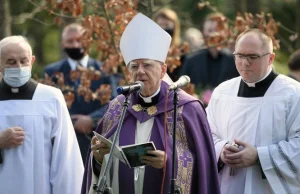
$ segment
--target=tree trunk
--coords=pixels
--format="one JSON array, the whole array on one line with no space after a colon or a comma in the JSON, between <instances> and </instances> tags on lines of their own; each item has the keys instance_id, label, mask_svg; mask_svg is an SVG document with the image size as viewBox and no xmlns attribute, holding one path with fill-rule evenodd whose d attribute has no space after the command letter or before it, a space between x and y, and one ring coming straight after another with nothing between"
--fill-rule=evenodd
<instances>
[{"instance_id":1,"label":"tree trunk","mask_svg":"<svg viewBox=\"0 0 300 194\"><path fill-rule=\"evenodd\" d=\"M296 11L296 25L295 23L297 34L298 36L296 45L296 49L299 49L300 47L300 12L298 11ZM300 5L300 0L297 0L296 5L296 7L299 7Z\"/></svg>"},{"instance_id":2,"label":"tree trunk","mask_svg":"<svg viewBox=\"0 0 300 194\"><path fill-rule=\"evenodd\" d=\"M10 7L9 0L0 0L0 40L3 39L3 38L11 35L11 20Z\"/></svg>"},{"instance_id":3,"label":"tree trunk","mask_svg":"<svg viewBox=\"0 0 300 194\"><path fill-rule=\"evenodd\" d=\"M258 0L246 0L247 13L248 12L254 14L259 13L261 12L260 7L260 1Z\"/></svg>"}]
</instances>

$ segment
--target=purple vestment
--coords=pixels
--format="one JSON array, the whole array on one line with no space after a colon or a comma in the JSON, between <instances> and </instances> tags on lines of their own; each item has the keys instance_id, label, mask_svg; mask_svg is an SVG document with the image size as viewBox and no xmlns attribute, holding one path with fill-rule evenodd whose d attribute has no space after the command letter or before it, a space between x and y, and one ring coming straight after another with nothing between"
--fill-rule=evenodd
<instances>
[{"instance_id":1,"label":"purple vestment","mask_svg":"<svg viewBox=\"0 0 300 194\"><path fill-rule=\"evenodd\" d=\"M215 151L210 129L207 120L205 110L198 100L179 89L178 94L179 100L178 109L176 149L177 153L176 170L177 171L176 184L181 187L183 194L220 194L218 180L217 163L215 157ZM164 185L164 194L170 193L170 185L172 162L172 151L173 111L173 92L167 93L168 85L162 81L159 100L156 106L158 111L150 117L146 111L137 112L131 107L138 103L138 94L131 94L129 105L120 134L119 146L135 144L135 134L137 119L142 123L153 117L154 121L150 141L153 141L158 150L165 150L164 145L164 134L165 102L167 97L167 146L167 158L166 175ZM107 111L97 129L97 132L104 134L108 138L115 132L121 114L122 104L124 100L125 96L119 96L111 102ZM152 168L151 166L146 166L143 190L143 194L159 194L161 189L161 184L164 170ZM120 161L119 168L119 194L134 194L134 169L130 169ZM91 185L91 158L86 162L86 166L81 194L87 194Z\"/></svg>"}]
</instances>

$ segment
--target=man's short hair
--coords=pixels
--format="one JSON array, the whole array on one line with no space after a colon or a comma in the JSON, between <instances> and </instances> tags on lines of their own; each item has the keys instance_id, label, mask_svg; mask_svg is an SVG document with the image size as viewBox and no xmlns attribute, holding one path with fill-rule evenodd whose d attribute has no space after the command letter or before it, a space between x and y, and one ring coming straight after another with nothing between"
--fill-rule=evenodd
<instances>
[{"instance_id":1,"label":"man's short hair","mask_svg":"<svg viewBox=\"0 0 300 194\"><path fill-rule=\"evenodd\" d=\"M292 70L297 71L295 70L300 70L300 49L297 50L290 56L288 64L289 69Z\"/></svg>"},{"instance_id":2,"label":"man's short hair","mask_svg":"<svg viewBox=\"0 0 300 194\"><path fill-rule=\"evenodd\" d=\"M11 44L19 43L23 43L28 46L28 50L31 57L32 53L32 49L28 41L24 36L18 35L16 36L9 36L5 38L0 41L0 64L1 66L2 54L2 50L6 45Z\"/></svg>"},{"instance_id":3,"label":"man's short hair","mask_svg":"<svg viewBox=\"0 0 300 194\"><path fill-rule=\"evenodd\" d=\"M251 28L249 29L248 29L243 32L237 37L236 42L237 43L241 37L249 33L253 33L257 35L261 41L262 43L262 48L267 48L271 54L273 51L273 45L272 38L264 31L260 29L256 28Z\"/></svg>"},{"instance_id":4,"label":"man's short hair","mask_svg":"<svg viewBox=\"0 0 300 194\"><path fill-rule=\"evenodd\" d=\"M203 25L204 24L209 21L214 21L222 23L223 26L224 24L224 28L227 29L228 29L228 24L226 16L222 13L220 12L214 12L209 14L205 17L204 21Z\"/></svg>"},{"instance_id":5,"label":"man's short hair","mask_svg":"<svg viewBox=\"0 0 300 194\"><path fill-rule=\"evenodd\" d=\"M62 34L62 39L64 39L65 35L69 33L70 32L83 32L84 28L83 26L77 23L72 23L64 27Z\"/></svg>"}]
</instances>

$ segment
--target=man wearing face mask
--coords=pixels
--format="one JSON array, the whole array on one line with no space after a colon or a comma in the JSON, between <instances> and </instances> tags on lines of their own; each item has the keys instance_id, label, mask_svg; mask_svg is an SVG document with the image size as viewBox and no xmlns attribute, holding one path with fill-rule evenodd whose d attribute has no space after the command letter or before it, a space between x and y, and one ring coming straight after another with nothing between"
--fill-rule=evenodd
<instances>
[{"instance_id":1,"label":"man wearing face mask","mask_svg":"<svg viewBox=\"0 0 300 194\"><path fill-rule=\"evenodd\" d=\"M64 77L64 84L68 86L74 87L74 91L77 91L77 90L81 83L81 79L79 78L75 81L71 79L71 71L78 70L92 69L100 71L101 63L98 61L89 57L88 53L88 49L83 44L82 36L84 32L84 28L78 24L74 23L66 26L62 33L62 46L67 56L67 58L54 63L47 66L44 71L44 75L50 76L55 83L57 80L55 73L63 73ZM101 115L98 114L99 108L101 107L101 103L97 100L88 102L85 101L84 96L80 96L75 92L75 97L74 101L69 109L71 115L78 140L83 160L85 160L89 145L90 140L86 138L86 135L90 134L94 128ZM93 93L103 84L110 84L110 78L101 71L101 78L98 80L91 80L91 84L90 88Z\"/></svg>"},{"instance_id":2,"label":"man wearing face mask","mask_svg":"<svg viewBox=\"0 0 300 194\"><path fill-rule=\"evenodd\" d=\"M10 36L0 41L0 72L4 75L0 83L0 171L1 193L19 194L17 193L46 194L79 193L81 186L83 171L83 164L81 160L80 152L70 117L61 91L52 87L37 83L31 79L31 71L35 58L32 54L32 50L26 39L21 36Z\"/></svg>"},{"instance_id":3,"label":"man wearing face mask","mask_svg":"<svg viewBox=\"0 0 300 194\"><path fill-rule=\"evenodd\" d=\"M180 48L181 44L180 26L180 22L178 17L175 11L171 9L167 8L163 8L154 14L153 19L157 24L169 34L172 38L171 44L170 46L170 50ZM181 69L182 65L178 66L174 69L173 64L170 64L170 65L167 71L168 74L173 81L177 81L179 79L180 75L179 76ZM181 64L183 64L183 60L184 62L186 56L183 54L181 54L180 59Z\"/></svg>"}]
</instances>

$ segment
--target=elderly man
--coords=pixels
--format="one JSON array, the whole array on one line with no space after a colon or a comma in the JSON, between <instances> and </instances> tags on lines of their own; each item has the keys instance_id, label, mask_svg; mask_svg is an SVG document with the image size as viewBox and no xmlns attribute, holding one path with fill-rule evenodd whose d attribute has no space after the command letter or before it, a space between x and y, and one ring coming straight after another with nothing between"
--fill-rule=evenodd
<instances>
[{"instance_id":1,"label":"elderly man","mask_svg":"<svg viewBox=\"0 0 300 194\"><path fill-rule=\"evenodd\" d=\"M30 46L24 37L20 36L12 36L3 39L0 43L0 58L1 56L0 70L3 74L3 78L0 84L0 151L1 149L0 171L1 193L17 194L21 193L28 194L46 194L79 193L83 174L83 166L77 141L68 111L62 93L57 89L37 83L30 78L31 76L32 65L35 59Z\"/></svg>"},{"instance_id":2,"label":"elderly man","mask_svg":"<svg viewBox=\"0 0 300 194\"><path fill-rule=\"evenodd\" d=\"M300 116L299 112L300 102L300 87L299 83L283 75L276 74L272 69L272 63L275 57L271 38L265 33L258 29L250 29L239 35L236 41L234 56L237 69L241 76L225 82L218 86L213 93L211 100L207 108L209 124L212 130L216 152L216 157L219 161L219 176L221 187L221 194L228 194L235 193L242 194L283 194L300 193L300 182L299 175L300 165L299 161L300 157Z\"/></svg>"},{"instance_id":3,"label":"elderly man","mask_svg":"<svg viewBox=\"0 0 300 194\"><path fill-rule=\"evenodd\" d=\"M121 38L120 46L125 62L134 81L142 81L144 84L144 89L139 93L135 93L131 94L129 107L120 134L119 144L120 146L153 141L157 149L156 151L147 151L153 156L143 156L144 163L148 166L131 169L122 163L114 160L113 169L114 175L111 179L113 193L140 194L148 194L169 193L170 177L171 179L172 148L173 102L173 92L168 92L169 85L162 80L166 73L167 65L164 63L166 58L171 40L170 36L154 22L142 14L138 14L132 20L126 28ZM181 188L184 194L200 193L205 194L215 194L219 193L215 155L209 126L207 121L205 112L199 101L179 89L179 98L177 136L176 148L177 152L176 165L177 185ZM92 140L90 160L86 165L86 171L82 190L82 194L93 193L92 184L98 181L99 172L104 168L105 159L104 154L109 153L109 148L94 137ZM97 132L104 134L107 138L111 138L116 130L120 115L123 101L125 97L121 94L111 102L107 111L97 129ZM164 164L164 157L166 153L167 158ZM166 145L163 143L166 135Z\"/></svg>"}]
</instances>

